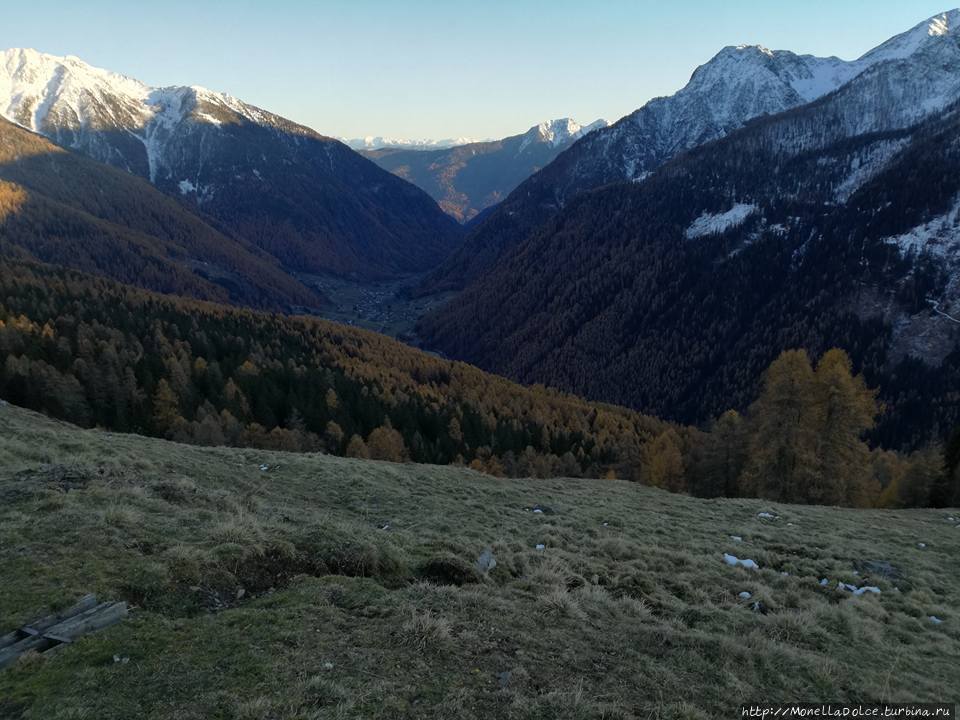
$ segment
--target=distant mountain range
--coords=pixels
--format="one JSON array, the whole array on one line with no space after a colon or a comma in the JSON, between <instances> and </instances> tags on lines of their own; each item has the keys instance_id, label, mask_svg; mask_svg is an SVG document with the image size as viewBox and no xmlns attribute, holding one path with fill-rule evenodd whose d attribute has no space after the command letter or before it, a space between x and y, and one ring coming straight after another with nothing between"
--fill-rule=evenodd
<instances>
[{"instance_id":1,"label":"distant mountain range","mask_svg":"<svg viewBox=\"0 0 960 720\"><path fill-rule=\"evenodd\" d=\"M481 221L464 246L431 278L435 288L469 284L465 292L420 323L427 346L525 382L539 382L679 420L698 422L749 399L762 369L783 349L800 346L818 352L835 344L847 348L891 406L878 431L887 441L920 442L960 423L960 365L960 113L960 10L934 17L852 62L805 57L753 47L727 48L694 74L689 85L673 97L655 100L611 127L588 135L523 184Z\"/></svg>"},{"instance_id":2,"label":"distant mountain range","mask_svg":"<svg viewBox=\"0 0 960 720\"><path fill-rule=\"evenodd\" d=\"M820 99L876 64L907 57L924 44L924 40L946 31L938 22L950 22L950 14L943 15L941 21L928 21L886 42L855 61L816 57L749 45L727 47L693 73L688 84L672 96L655 99L610 126L589 135L559 155L555 161L517 187L466 240L462 247L434 272L423 288L428 291L462 287L493 265L504 250L518 245L525 235L561 210L571 199L584 192L612 182L625 181L641 182L661 165L681 153L721 137L759 116L775 114ZM923 108L914 109L918 118Z\"/></svg>"},{"instance_id":3,"label":"distant mountain range","mask_svg":"<svg viewBox=\"0 0 960 720\"><path fill-rule=\"evenodd\" d=\"M433 139L402 139L377 136L367 136L360 138L354 138L350 139L341 137L337 138L356 151L368 151L384 149L395 149L428 150L445 149L456 146L490 141L463 137L459 138Z\"/></svg>"},{"instance_id":4,"label":"distant mountain range","mask_svg":"<svg viewBox=\"0 0 960 720\"><path fill-rule=\"evenodd\" d=\"M608 125L601 119L584 126L568 117L538 124L522 134L495 141L473 142L438 150L383 148L364 153L384 169L417 185L433 197L444 211L462 222L471 220L484 210L498 204L520 183L555 159L558 154L592 131Z\"/></svg>"},{"instance_id":5,"label":"distant mountain range","mask_svg":"<svg viewBox=\"0 0 960 720\"><path fill-rule=\"evenodd\" d=\"M240 238L267 251L292 272L332 272L374 278L427 270L450 252L459 240L459 229L424 192L382 170L340 142L224 94L197 87L152 88L136 80L93 67L74 57L61 58L22 48L0 52L0 115L59 144L141 177Z\"/></svg>"}]
</instances>

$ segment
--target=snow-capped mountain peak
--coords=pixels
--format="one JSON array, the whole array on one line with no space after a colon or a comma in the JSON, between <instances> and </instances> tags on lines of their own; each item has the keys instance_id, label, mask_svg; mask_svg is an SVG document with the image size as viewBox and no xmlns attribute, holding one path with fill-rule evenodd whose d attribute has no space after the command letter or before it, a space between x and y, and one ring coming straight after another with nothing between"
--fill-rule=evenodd
<instances>
[{"instance_id":1,"label":"snow-capped mountain peak","mask_svg":"<svg viewBox=\"0 0 960 720\"><path fill-rule=\"evenodd\" d=\"M608 123L603 118L586 125L582 125L572 118L567 117L542 122L532 127L525 134L519 150L521 152L533 143L545 143L555 148L571 143L598 128L607 127Z\"/></svg>"},{"instance_id":2,"label":"snow-capped mountain peak","mask_svg":"<svg viewBox=\"0 0 960 720\"><path fill-rule=\"evenodd\" d=\"M599 120L586 126L582 125L571 118L567 117L543 122L532 128L530 132L535 132L543 142L547 142L555 147L575 139L600 126L605 126L605 121Z\"/></svg>"},{"instance_id":3,"label":"snow-capped mountain peak","mask_svg":"<svg viewBox=\"0 0 960 720\"><path fill-rule=\"evenodd\" d=\"M955 36L960 28L960 9L954 9L934 16L918 24L909 30L890 39L867 53L856 62L868 61L873 63L886 60L897 60L906 58L926 48Z\"/></svg>"}]
</instances>

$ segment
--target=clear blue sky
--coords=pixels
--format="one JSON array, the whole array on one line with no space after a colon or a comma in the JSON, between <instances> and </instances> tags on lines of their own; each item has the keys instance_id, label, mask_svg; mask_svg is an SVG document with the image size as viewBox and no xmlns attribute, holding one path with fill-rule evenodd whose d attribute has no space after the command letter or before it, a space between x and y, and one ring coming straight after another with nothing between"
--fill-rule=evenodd
<instances>
[{"instance_id":1,"label":"clear blue sky","mask_svg":"<svg viewBox=\"0 0 960 720\"><path fill-rule=\"evenodd\" d=\"M226 92L329 134L352 137L378 134L399 137L500 137L518 132L543 119L571 116L585 123L601 116L613 121L655 96L672 93L686 82L692 70L725 45L746 43L853 59L886 38L950 7L925 0L550 0L312 0L162 0L147 7L130 0L49 0L3 4L0 48L25 46L60 55L69 54L156 85L195 84Z\"/></svg>"}]
</instances>

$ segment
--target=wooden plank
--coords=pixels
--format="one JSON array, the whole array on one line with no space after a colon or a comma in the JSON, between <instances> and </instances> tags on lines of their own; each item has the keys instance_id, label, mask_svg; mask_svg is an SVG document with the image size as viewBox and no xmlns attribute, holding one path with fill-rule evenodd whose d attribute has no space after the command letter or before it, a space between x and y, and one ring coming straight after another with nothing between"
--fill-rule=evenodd
<instances>
[{"instance_id":1,"label":"wooden plank","mask_svg":"<svg viewBox=\"0 0 960 720\"><path fill-rule=\"evenodd\" d=\"M43 635L26 637L10 646L0 650L0 669L15 661L21 654L30 650L41 652L57 644L71 641L84 634L105 628L118 622L127 615L127 604L123 602L103 602L88 610L49 627Z\"/></svg>"},{"instance_id":2,"label":"wooden plank","mask_svg":"<svg viewBox=\"0 0 960 720\"><path fill-rule=\"evenodd\" d=\"M38 631L39 635L45 630L55 625L90 609L96 606L96 596L88 593L73 605L55 614L40 618L21 629L16 630L0 637L0 650L20 641L26 635L34 634L30 630Z\"/></svg>"}]
</instances>

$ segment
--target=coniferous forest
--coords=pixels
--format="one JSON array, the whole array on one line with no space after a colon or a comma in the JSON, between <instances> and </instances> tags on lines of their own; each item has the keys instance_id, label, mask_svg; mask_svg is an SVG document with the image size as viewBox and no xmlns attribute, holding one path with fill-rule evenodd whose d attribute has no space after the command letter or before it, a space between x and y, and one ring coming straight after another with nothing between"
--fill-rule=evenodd
<instances>
[{"instance_id":1,"label":"coniferous forest","mask_svg":"<svg viewBox=\"0 0 960 720\"><path fill-rule=\"evenodd\" d=\"M776 501L859 506L921 506L957 503L958 440L945 451L931 445L908 455L869 447L864 439L882 408L843 350L830 350L814 365L804 351L785 352L766 372L761 393L744 415L731 410L703 429L674 425L619 407L592 403L539 387L525 388L461 363L433 357L382 336L306 317L282 316L159 295L104 279L34 263L9 261L0 270L0 392L9 401L82 425L159 436L182 442L328 453L383 460L466 465L493 475L623 477L674 491L709 496L767 497Z\"/></svg>"}]
</instances>

